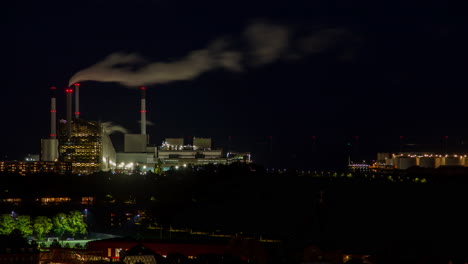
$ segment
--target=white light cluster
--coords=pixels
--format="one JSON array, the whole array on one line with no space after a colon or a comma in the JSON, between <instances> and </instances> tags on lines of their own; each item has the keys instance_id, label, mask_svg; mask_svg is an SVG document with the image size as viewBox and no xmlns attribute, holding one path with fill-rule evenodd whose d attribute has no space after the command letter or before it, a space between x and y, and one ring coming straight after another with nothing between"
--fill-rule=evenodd
<instances>
[{"instance_id":1,"label":"white light cluster","mask_svg":"<svg viewBox=\"0 0 468 264\"><path fill-rule=\"evenodd\" d=\"M465 154L457 154L451 155L445 154L447 155L429 154L392 154L393 157L409 157L414 158L419 157L417 158L426 157L440 157L440 158L444 157L446 158L451 157L460 158L467 157L467 155Z\"/></svg>"}]
</instances>

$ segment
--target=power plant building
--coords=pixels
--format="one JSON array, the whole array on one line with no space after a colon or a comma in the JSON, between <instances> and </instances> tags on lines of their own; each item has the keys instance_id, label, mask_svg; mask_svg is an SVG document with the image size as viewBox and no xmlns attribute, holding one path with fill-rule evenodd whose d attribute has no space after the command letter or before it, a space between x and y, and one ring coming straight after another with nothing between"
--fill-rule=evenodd
<instances>
[{"instance_id":1,"label":"power plant building","mask_svg":"<svg viewBox=\"0 0 468 264\"><path fill-rule=\"evenodd\" d=\"M140 87L141 99L140 116L141 130L140 134L124 134L124 151L116 153L110 138L101 122L89 121L80 118L79 105L79 84L75 84L74 88L66 88L66 118L57 122L56 109L55 87L50 88L52 92L50 109L51 117L50 137L41 141L41 154L40 158L42 162L59 162L56 164L71 164L71 173L84 174L109 170L121 172L148 171L153 171L156 167L160 167L164 170L190 165L223 164L228 164L232 162L250 162L250 153L234 155L223 157L223 149L212 149L212 138L194 137L192 144L185 144L184 138L166 138L162 145L158 147L149 145L146 129L146 87ZM75 93L75 111L72 117L72 101L73 93Z\"/></svg>"},{"instance_id":2,"label":"power plant building","mask_svg":"<svg viewBox=\"0 0 468 264\"><path fill-rule=\"evenodd\" d=\"M392 169L405 170L412 167L431 168L438 168L444 166L449 166L468 167L468 159L467 155L463 154L457 154L445 155L430 153L400 153L396 154L384 153L379 153L377 162L373 166L373 168L382 169Z\"/></svg>"},{"instance_id":3,"label":"power plant building","mask_svg":"<svg viewBox=\"0 0 468 264\"><path fill-rule=\"evenodd\" d=\"M71 136L68 137L67 123L61 123L59 131L59 153L60 161L72 163L73 173L90 173L100 171L106 171L116 167L116 153L111 141L100 122L91 121L87 121L80 119L73 119L71 127Z\"/></svg>"},{"instance_id":4,"label":"power plant building","mask_svg":"<svg viewBox=\"0 0 468 264\"><path fill-rule=\"evenodd\" d=\"M104 130L103 126L100 122L88 121L80 119L79 104L79 84L75 84L75 108L74 117L72 117L72 98L74 90L71 88L65 88L66 96L66 119L60 119L57 133L56 101L55 94L56 88L52 86L51 105L51 130L49 139L41 139L41 161L54 162L58 161L62 163L71 164L73 173L90 173L103 170L104 171L114 168L116 164L116 153L108 134Z\"/></svg>"},{"instance_id":5,"label":"power plant building","mask_svg":"<svg viewBox=\"0 0 468 264\"><path fill-rule=\"evenodd\" d=\"M212 143L211 138L194 138L193 140L193 145L184 144L184 138L167 138L158 149L158 159L161 161L163 169L166 170L172 167L178 167L190 165L222 164L227 164L227 159L223 155L223 149L212 149Z\"/></svg>"}]
</instances>

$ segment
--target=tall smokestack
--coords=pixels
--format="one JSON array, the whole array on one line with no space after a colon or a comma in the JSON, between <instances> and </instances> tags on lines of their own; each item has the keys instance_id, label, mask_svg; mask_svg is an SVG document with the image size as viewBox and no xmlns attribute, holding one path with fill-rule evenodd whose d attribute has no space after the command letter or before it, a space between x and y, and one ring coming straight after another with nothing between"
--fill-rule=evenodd
<instances>
[{"instance_id":1,"label":"tall smokestack","mask_svg":"<svg viewBox=\"0 0 468 264\"><path fill-rule=\"evenodd\" d=\"M75 110L74 114L76 119L79 119L80 114L79 105L79 89L80 85L79 83L75 83L74 85L75 91Z\"/></svg>"},{"instance_id":2,"label":"tall smokestack","mask_svg":"<svg viewBox=\"0 0 468 264\"><path fill-rule=\"evenodd\" d=\"M141 92L141 111L140 109L141 117L141 134L146 135L146 97L146 87L142 87L140 88Z\"/></svg>"},{"instance_id":3,"label":"tall smokestack","mask_svg":"<svg viewBox=\"0 0 468 264\"><path fill-rule=\"evenodd\" d=\"M71 133L72 115L72 97L73 89L68 87L68 88L65 89L66 95L66 111L67 129L67 136L69 140L71 137Z\"/></svg>"},{"instance_id":4,"label":"tall smokestack","mask_svg":"<svg viewBox=\"0 0 468 264\"><path fill-rule=\"evenodd\" d=\"M50 88L51 92L51 101L50 112L51 116L50 131L50 138L52 139L56 139L57 135L56 130L56 87L52 87Z\"/></svg>"}]
</instances>

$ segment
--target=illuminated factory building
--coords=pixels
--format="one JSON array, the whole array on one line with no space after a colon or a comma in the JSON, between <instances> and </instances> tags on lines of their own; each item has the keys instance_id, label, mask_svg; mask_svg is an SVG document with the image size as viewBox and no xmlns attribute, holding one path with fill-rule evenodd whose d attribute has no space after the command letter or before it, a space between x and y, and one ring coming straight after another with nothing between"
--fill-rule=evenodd
<instances>
[{"instance_id":1,"label":"illuminated factory building","mask_svg":"<svg viewBox=\"0 0 468 264\"><path fill-rule=\"evenodd\" d=\"M112 169L116 164L116 153L108 134L104 130L103 126L100 122L88 121L80 119L79 104L79 84L75 84L74 89L70 88L65 89L66 95L66 119L61 119L59 123L59 133L57 134L56 124L57 124L56 116L55 87L50 88L53 93L51 99L51 129L50 138L42 140L41 161L57 161L71 163L73 173L90 173L98 171L106 171ZM74 117L72 117L72 100L73 92L75 92L75 108Z\"/></svg>"},{"instance_id":2,"label":"illuminated factory building","mask_svg":"<svg viewBox=\"0 0 468 264\"><path fill-rule=\"evenodd\" d=\"M206 138L194 137L192 142L186 143L183 138L166 138L160 147L148 146L148 137L146 133L146 87L140 87L141 97L140 118L141 130L140 134L125 134L124 139L124 152L117 152L117 166L116 171L121 172L130 171L136 169L140 171L154 171L155 167L159 167L163 170L167 170L173 168L185 167L191 165L222 164L226 164L232 161L244 161L241 159L230 159L223 157L223 149L213 149L211 138ZM246 158L246 162L250 162L250 154L246 154Z\"/></svg>"},{"instance_id":3,"label":"illuminated factory building","mask_svg":"<svg viewBox=\"0 0 468 264\"><path fill-rule=\"evenodd\" d=\"M80 117L79 104L79 92L80 86L77 82L72 88L66 88L66 116L57 122L56 97L56 87L51 87L50 118L50 137L41 140L41 151L40 160L23 164L11 163L0 166L0 171L18 172L17 168L23 168L19 173L24 174L28 172L50 172L59 173L70 172L80 174L87 174L100 171L110 171L131 173L135 171L153 171L158 167L165 170L193 165L220 164L228 164L234 162L251 162L249 153L230 153L225 157L222 149L213 149L211 138L194 137L193 142L185 143L183 138L167 138L160 147L150 146L146 129L146 88L141 86L140 113L141 132L137 134L124 134L124 152L116 152L110 138L101 122L84 120ZM74 97L74 110L72 114L72 101Z\"/></svg>"},{"instance_id":4,"label":"illuminated factory building","mask_svg":"<svg viewBox=\"0 0 468 264\"><path fill-rule=\"evenodd\" d=\"M131 171L137 168L142 171L153 171L157 160L157 147L148 146L148 136L146 133L146 116L147 112L146 107L146 87L140 87L141 96L140 103L140 125L141 130L140 134L124 134L124 152L117 152L117 166L116 170L120 172L127 171Z\"/></svg>"},{"instance_id":5,"label":"illuminated factory building","mask_svg":"<svg viewBox=\"0 0 468 264\"><path fill-rule=\"evenodd\" d=\"M223 157L222 149L212 149L212 143L211 138L199 138L193 137L193 145L188 144L184 144L184 138L166 138L161 147L159 147L158 153L158 157L162 164L161 166L165 169L172 167L178 168L176 167L187 166L188 164L195 165L218 164L227 164L227 159Z\"/></svg>"},{"instance_id":6,"label":"illuminated factory building","mask_svg":"<svg viewBox=\"0 0 468 264\"><path fill-rule=\"evenodd\" d=\"M117 153L109 136L101 122L85 120L80 118L79 103L79 92L80 86L77 82L72 88L65 88L66 98L66 116L57 122L56 95L56 88L51 86L50 117L50 132L49 137L41 140L40 162L35 158L30 157L24 161L8 161L0 162L0 172L18 173L22 175L39 172L65 174L65 173L88 174L100 171L110 171L130 173L137 171L153 171L157 168L165 170L193 165L220 164L229 164L235 162L251 163L250 153L234 153L230 152L224 157L222 149L213 149L211 138L194 137L192 142L186 143L183 138L168 138L158 147L149 145L146 129L146 88L141 86L141 103L140 114L141 132L137 134L124 134L124 151ZM72 101L73 97L75 110L72 114Z\"/></svg>"},{"instance_id":7,"label":"illuminated factory building","mask_svg":"<svg viewBox=\"0 0 468 264\"><path fill-rule=\"evenodd\" d=\"M60 124L59 143L59 156L60 161L72 163L73 173L89 173L99 171L106 171L114 167L116 163L116 154L111 141L100 122L90 121L86 121L79 119L75 119L72 121L71 132L71 137L68 137L66 127L67 124Z\"/></svg>"},{"instance_id":8,"label":"illuminated factory building","mask_svg":"<svg viewBox=\"0 0 468 264\"><path fill-rule=\"evenodd\" d=\"M377 161L373 166L373 168L382 169L394 169L405 170L412 167L431 168L435 169L444 166L468 167L468 156L465 154L446 154L446 155L430 153L411 153L400 153L396 154L386 153L378 153L378 157Z\"/></svg>"}]
</instances>

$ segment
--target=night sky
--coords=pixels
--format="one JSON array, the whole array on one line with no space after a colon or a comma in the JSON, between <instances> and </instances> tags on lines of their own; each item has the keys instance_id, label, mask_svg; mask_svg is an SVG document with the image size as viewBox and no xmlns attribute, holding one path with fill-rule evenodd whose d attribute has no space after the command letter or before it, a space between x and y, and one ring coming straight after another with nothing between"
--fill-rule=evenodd
<instances>
[{"instance_id":1,"label":"night sky","mask_svg":"<svg viewBox=\"0 0 468 264\"><path fill-rule=\"evenodd\" d=\"M344 163L349 149L357 159L374 159L376 151L399 151L399 135L407 135L404 141L408 149L442 150L443 135L450 135L449 143L453 151L460 149L468 151L468 83L467 20L464 6L457 6L447 1L428 1L418 5L403 1L326 1L251 1L247 4L237 1L105 1L20 1L14 6L5 6L6 14L2 19L7 70L0 104L2 116L0 155L18 159L26 153L40 153L40 139L49 135L49 86L65 88L74 74L104 60L113 53L136 54L145 59L126 70L135 73L140 72L146 65L159 62L181 62L191 51L213 49L213 43L224 43L218 50L231 52L234 65L220 66L220 60L189 78L148 83L148 119L155 125L147 127L153 144L160 144L164 137L189 136L212 137L216 146L227 148L227 136L232 136L231 150L252 151L256 160L269 166L310 168L321 164L327 167L337 167ZM139 91L117 82L81 81L81 111L83 119L110 121L135 133L139 133ZM64 91L58 93L58 117L64 118ZM112 134L119 149L122 134ZM321 153L320 158L310 154L312 150ZM353 135L361 135L357 141Z\"/></svg>"}]
</instances>

